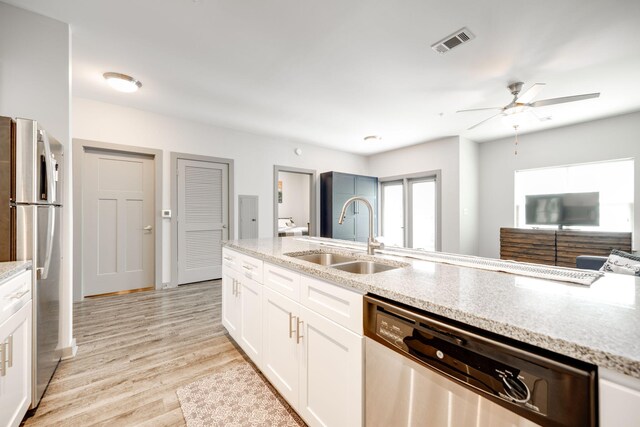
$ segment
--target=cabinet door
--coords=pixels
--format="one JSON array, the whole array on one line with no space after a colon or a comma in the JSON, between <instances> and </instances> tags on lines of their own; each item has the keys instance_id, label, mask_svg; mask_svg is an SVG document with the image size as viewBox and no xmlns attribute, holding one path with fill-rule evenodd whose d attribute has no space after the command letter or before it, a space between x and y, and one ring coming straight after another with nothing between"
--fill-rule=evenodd
<instances>
[{"instance_id":1,"label":"cabinet door","mask_svg":"<svg viewBox=\"0 0 640 427\"><path fill-rule=\"evenodd\" d=\"M236 291L238 287L236 278L239 274L228 267L223 266L222 279L222 323L232 337L238 342L239 336L240 306Z\"/></svg>"},{"instance_id":2,"label":"cabinet door","mask_svg":"<svg viewBox=\"0 0 640 427\"><path fill-rule=\"evenodd\" d=\"M614 380L600 378L599 383L599 414L601 427L612 427L636 425L640 422L640 381L634 378L626 377L618 374Z\"/></svg>"},{"instance_id":3,"label":"cabinet door","mask_svg":"<svg viewBox=\"0 0 640 427\"><path fill-rule=\"evenodd\" d=\"M363 338L302 306L300 319L304 322L303 345L301 351L300 376L300 399L298 410L307 423L312 426L361 426L363 421Z\"/></svg>"},{"instance_id":4,"label":"cabinet door","mask_svg":"<svg viewBox=\"0 0 640 427\"><path fill-rule=\"evenodd\" d=\"M269 380L292 407L296 408L298 404L299 385L299 364L298 350L299 346L296 342L296 335L297 317L299 313L299 304L263 286L263 308L262 312L263 318L263 342L262 371Z\"/></svg>"},{"instance_id":5,"label":"cabinet door","mask_svg":"<svg viewBox=\"0 0 640 427\"><path fill-rule=\"evenodd\" d=\"M261 319L262 307L261 301L262 295L262 285L253 280L240 276L239 281L238 290L240 307L239 308L240 315L238 343L256 365L261 368L262 348L262 317Z\"/></svg>"},{"instance_id":6,"label":"cabinet door","mask_svg":"<svg viewBox=\"0 0 640 427\"><path fill-rule=\"evenodd\" d=\"M4 374L0 373L0 425L13 427L19 425L31 402L31 350L32 346L31 339L31 332L32 304L30 300L29 302L0 326L0 344L4 349L4 357L0 358L0 363L4 362L4 370L0 366L0 371L4 371Z\"/></svg>"},{"instance_id":7,"label":"cabinet door","mask_svg":"<svg viewBox=\"0 0 640 427\"><path fill-rule=\"evenodd\" d=\"M331 237L344 240L355 240L355 221L354 217L357 207L353 203L347 208L345 220L343 224L338 224L339 217L344 203L350 198L356 195L356 176L348 174L333 173L333 196L332 208L333 234Z\"/></svg>"},{"instance_id":8,"label":"cabinet door","mask_svg":"<svg viewBox=\"0 0 640 427\"><path fill-rule=\"evenodd\" d=\"M376 178L359 176L356 179L356 191L357 195L365 198L373 207L374 233L377 236L377 190L378 182ZM364 205L358 202L358 206L356 208L355 223L356 239L357 241L366 242L369 235L369 211Z\"/></svg>"}]
</instances>

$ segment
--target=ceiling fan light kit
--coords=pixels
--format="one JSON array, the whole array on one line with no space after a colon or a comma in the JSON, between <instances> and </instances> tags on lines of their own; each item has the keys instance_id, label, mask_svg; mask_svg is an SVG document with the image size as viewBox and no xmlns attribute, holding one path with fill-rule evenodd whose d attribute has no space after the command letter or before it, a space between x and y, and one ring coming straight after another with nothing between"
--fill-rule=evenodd
<instances>
[{"instance_id":1,"label":"ceiling fan light kit","mask_svg":"<svg viewBox=\"0 0 640 427\"><path fill-rule=\"evenodd\" d=\"M498 107L480 108L461 110L457 111L458 113L463 112L491 110L498 112L492 116L468 128L468 130L472 130L492 119L498 116L511 116L526 112L530 112L541 121L546 121L550 119L550 116L540 117L533 113L533 108L572 102L600 97L600 93L593 93L546 99L532 102L533 100L545 86L545 83L536 83L520 95L520 93L524 85L524 82L515 82L508 85L508 89L513 96L513 100L504 107Z\"/></svg>"}]
</instances>

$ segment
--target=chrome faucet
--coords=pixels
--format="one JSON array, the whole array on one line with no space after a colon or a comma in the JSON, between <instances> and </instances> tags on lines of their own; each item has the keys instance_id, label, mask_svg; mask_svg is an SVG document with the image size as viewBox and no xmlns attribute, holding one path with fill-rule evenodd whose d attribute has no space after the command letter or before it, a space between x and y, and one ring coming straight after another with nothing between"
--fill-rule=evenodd
<instances>
[{"instance_id":1,"label":"chrome faucet","mask_svg":"<svg viewBox=\"0 0 640 427\"><path fill-rule=\"evenodd\" d=\"M354 202L359 201L365 204L369 211L369 235L367 247L367 253L370 255L374 255L376 249L384 249L384 244L376 240L374 236L374 213L373 208L368 200L362 197L356 196L350 198L344 203L338 222L341 226L342 225L346 215L346 210L350 204Z\"/></svg>"}]
</instances>

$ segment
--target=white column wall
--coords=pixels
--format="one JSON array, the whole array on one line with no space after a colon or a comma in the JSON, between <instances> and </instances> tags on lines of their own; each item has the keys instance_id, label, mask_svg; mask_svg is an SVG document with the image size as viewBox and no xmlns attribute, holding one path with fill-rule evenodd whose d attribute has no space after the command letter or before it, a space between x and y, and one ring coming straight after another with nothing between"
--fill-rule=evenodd
<instances>
[{"instance_id":1,"label":"white column wall","mask_svg":"<svg viewBox=\"0 0 640 427\"><path fill-rule=\"evenodd\" d=\"M69 166L71 162L70 138L71 66L71 32L68 24L58 21L0 2L0 115L4 116L28 118L36 120L65 146L65 152L63 234L63 279L60 291L60 322L59 347L66 349L72 347L72 226L71 174Z\"/></svg>"}]
</instances>

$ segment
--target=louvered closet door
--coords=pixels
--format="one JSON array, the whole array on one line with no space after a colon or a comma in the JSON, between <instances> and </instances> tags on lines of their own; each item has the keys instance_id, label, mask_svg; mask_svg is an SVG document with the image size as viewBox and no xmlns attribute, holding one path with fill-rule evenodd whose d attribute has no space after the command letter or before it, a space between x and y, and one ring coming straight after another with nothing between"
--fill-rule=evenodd
<instances>
[{"instance_id":1,"label":"louvered closet door","mask_svg":"<svg viewBox=\"0 0 640 427\"><path fill-rule=\"evenodd\" d=\"M178 284L182 284L221 278L222 274L222 241L228 239L228 165L208 162L178 159L178 215L177 219L178 233Z\"/></svg>"}]
</instances>

